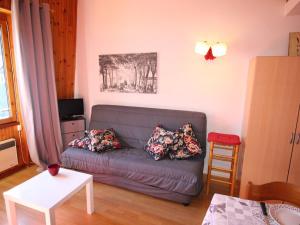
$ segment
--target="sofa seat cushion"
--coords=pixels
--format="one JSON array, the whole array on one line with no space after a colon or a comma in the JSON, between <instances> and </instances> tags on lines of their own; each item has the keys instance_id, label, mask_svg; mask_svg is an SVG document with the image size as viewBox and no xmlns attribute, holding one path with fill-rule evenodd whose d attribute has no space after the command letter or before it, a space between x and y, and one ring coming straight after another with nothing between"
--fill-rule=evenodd
<instances>
[{"instance_id":1,"label":"sofa seat cushion","mask_svg":"<svg viewBox=\"0 0 300 225\"><path fill-rule=\"evenodd\" d=\"M203 159L179 160L175 160L163 159L159 161L155 161L148 153L141 149L123 149L119 151L114 151L102 153L98 153L76 148L69 148L61 154L62 166L95 174L108 174L125 178L144 184L160 188L166 190L193 196L199 194L202 184Z\"/></svg>"}]
</instances>

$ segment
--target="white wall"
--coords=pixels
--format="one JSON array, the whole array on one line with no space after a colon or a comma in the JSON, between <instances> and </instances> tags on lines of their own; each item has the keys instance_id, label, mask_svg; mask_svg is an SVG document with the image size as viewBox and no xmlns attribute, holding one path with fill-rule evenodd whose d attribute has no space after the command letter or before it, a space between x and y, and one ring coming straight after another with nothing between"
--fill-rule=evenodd
<instances>
[{"instance_id":1,"label":"white wall","mask_svg":"<svg viewBox=\"0 0 300 225\"><path fill-rule=\"evenodd\" d=\"M208 131L228 132L240 134L241 130L249 60L258 55L287 55L288 49L288 33L294 31L300 31L300 16L283 17L284 0L122 0L78 0L78 9L76 83L76 96L84 97L88 117L92 104L110 104L164 108L189 110L206 112L208 119ZM158 95L144 94L100 93L100 80L98 60L98 54L133 53L158 52ZM225 41L228 46L228 54L211 62L206 62L201 56L194 53L195 43L200 40L217 41Z\"/></svg>"}]
</instances>

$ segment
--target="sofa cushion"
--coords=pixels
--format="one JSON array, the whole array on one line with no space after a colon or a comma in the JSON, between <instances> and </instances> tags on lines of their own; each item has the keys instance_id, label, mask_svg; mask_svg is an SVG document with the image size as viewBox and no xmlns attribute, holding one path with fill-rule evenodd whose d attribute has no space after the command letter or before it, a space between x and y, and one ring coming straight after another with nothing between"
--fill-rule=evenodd
<instances>
[{"instance_id":1,"label":"sofa cushion","mask_svg":"<svg viewBox=\"0 0 300 225\"><path fill-rule=\"evenodd\" d=\"M164 159L157 161L153 160L149 154L141 149L122 149L122 151L110 151L103 154L99 154L89 151L76 148L68 148L61 156L62 165L67 168L71 168L89 173L98 174L109 174L125 178L140 183L160 188L166 190L193 196L199 194L201 188L202 180L201 181L204 161L202 157L181 161L183 160L174 160Z\"/></svg>"},{"instance_id":2,"label":"sofa cushion","mask_svg":"<svg viewBox=\"0 0 300 225\"><path fill-rule=\"evenodd\" d=\"M202 150L198 141L196 138L192 128L192 123L188 123L183 125L180 129L175 132L174 133L173 144L169 152L169 157L172 159L185 159L196 156L197 155L202 153Z\"/></svg>"},{"instance_id":3,"label":"sofa cushion","mask_svg":"<svg viewBox=\"0 0 300 225\"><path fill-rule=\"evenodd\" d=\"M68 145L68 146L77 148L81 148L88 149L91 142L90 138L87 136L83 136L85 137L78 138L71 141Z\"/></svg>"},{"instance_id":4,"label":"sofa cushion","mask_svg":"<svg viewBox=\"0 0 300 225\"><path fill-rule=\"evenodd\" d=\"M145 146L145 151L149 153L155 160L159 160L165 157L167 154L170 148L173 144L174 133L170 131L168 131L163 128L159 126L156 126L154 129L152 134L150 138Z\"/></svg>"},{"instance_id":5,"label":"sofa cushion","mask_svg":"<svg viewBox=\"0 0 300 225\"><path fill-rule=\"evenodd\" d=\"M117 149L121 148L121 145L115 134L114 130L112 129L94 129L90 131L88 137L89 135L90 141L89 150L99 152L107 151L108 150Z\"/></svg>"}]
</instances>

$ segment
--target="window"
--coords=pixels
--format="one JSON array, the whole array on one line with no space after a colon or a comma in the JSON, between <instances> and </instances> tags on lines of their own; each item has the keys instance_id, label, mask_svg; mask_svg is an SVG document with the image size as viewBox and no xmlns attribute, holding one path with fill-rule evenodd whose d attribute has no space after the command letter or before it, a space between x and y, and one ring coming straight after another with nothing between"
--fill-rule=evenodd
<instances>
[{"instance_id":1,"label":"window","mask_svg":"<svg viewBox=\"0 0 300 225\"><path fill-rule=\"evenodd\" d=\"M12 69L11 52L11 40L9 35L10 33L10 24L11 26L9 15L0 14L0 124L12 122L16 121L16 115L15 98L14 94L13 75Z\"/></svg>"}]
</instances>

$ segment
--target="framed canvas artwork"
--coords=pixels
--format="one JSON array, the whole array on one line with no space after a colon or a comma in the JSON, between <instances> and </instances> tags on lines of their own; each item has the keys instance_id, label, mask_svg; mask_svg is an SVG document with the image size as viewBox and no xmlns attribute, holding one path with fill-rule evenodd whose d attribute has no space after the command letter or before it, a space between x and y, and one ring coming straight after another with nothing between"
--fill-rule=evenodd
<instances>
[{"instance_id":1,"label":"framed canvas artwork","mask_svg":"<svg viewBox=\"0 0 300 225\"><path fill-rule=\"evenodd\" d=\"M158 77L157 72L157 53L138 53L136 54L121 54L103 55L99 55L99 60L100 88L100 92L112 92L135 93L142 93L157 94L157 81Z\"/></svg>"}]
</instances>

